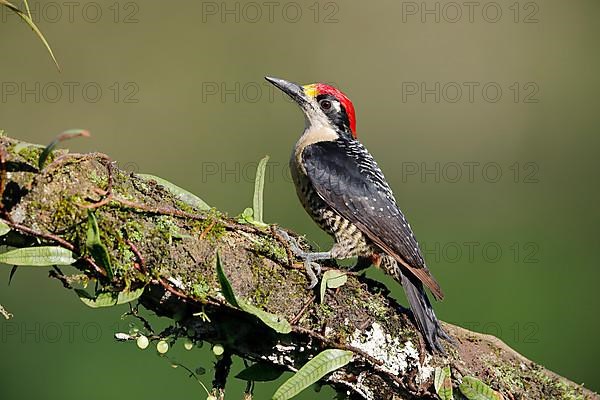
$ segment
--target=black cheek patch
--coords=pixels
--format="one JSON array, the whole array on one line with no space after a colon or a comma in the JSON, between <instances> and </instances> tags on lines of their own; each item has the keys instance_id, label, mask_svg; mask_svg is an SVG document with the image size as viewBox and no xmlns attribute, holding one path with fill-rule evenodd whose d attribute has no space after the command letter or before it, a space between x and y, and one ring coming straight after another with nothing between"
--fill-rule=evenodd
<instances>
[{"instance_id":1,"label":"black cheek patch","mask_svg":"<svg viewBox=\"0 0 600 400\"><path fill-rule=\"evenodd\" d=\"M336 127L338 131L352 136L349 118L346 110L344 106L338 99L331 95L327 94L323 95L318 95L316 99L318 102L324 99L336 102L340 104L340 111L336 111L333 107L329 112L325 112L325 114L328 118L332 125Z\"/></svg>"}]
</instances>

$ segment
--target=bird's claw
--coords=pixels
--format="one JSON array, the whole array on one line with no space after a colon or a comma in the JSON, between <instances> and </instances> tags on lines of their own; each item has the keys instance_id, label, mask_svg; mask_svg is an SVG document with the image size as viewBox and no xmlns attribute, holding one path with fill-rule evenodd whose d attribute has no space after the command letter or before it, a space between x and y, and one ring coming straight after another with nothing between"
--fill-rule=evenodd
<instances>
[{"instance_id":1,"label":"bird's claw","mask_svg":"<svg viewBox=\"0 0 600 400\"><path fill-rule=\"evenodd\" d=\"M318 283L320 278L318 278L321 274L321 265L313 261L306 260L304 264L306 272L308 276L310 282L307 284L306 288L310 290L314 288Z\"/></svg>"},{"instance_id":2,"label":"bird's claw","mask_svg":"<svg viewBox=\"0 0 600 400\"><path fill-rule=\"evenodd\" d=\"M313 289L318 284L319 280L318 278L321 274L321 265L314 261L315 257L318 259L323 259L321 253L312 253L303 251L300 247L297 239L290 236L285 230L278 228L277 231L288 243L291 251L297 257L304 260L304 265L309 281L307 285L307 289Z\"/></svg>"},{"instance_id":3,"label":"bird's claw","mask_svg":"<svg viewBox=\"0 0 600 400\"><path fill-rule=\"evenodd\" d=\"M279 228L277 228L277 232L288 244L290 249L294 255L300 258L305 258L305 257L307 253L303 251L300 247L297 239L292 237L288 234L288 232L283 229Z\"/></svg>"}]
</instances>

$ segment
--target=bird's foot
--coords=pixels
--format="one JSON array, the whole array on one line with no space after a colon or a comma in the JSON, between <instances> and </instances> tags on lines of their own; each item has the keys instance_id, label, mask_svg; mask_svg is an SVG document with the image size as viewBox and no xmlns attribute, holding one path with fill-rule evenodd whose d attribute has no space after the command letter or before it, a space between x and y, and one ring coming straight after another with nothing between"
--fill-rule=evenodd
<instances>
[{"instance_id":1,"label":"bird's foot","mask_svg":"<svg viewBox=\"0 0 600 400\"><path fill-rule=\"evenodd\" d=\"M294 255L300 258L302 254L307 254L301 248L299 244L297 239L292 237L288 234L288 232L283 229L279 228L276 228L276 232L288 243L290 249Z\"/></svg>"},{"instance_id":2,"label":"bird's foot","mask_svg":"<svg viewBox=\"0 0 600 400\"><path fill-rule=\"evenodd\" d=\"M299 258L304 259L304 267L310 282L307 286L307 289L312 289L316 286L318 282L318 278L321 274L321 265L315 261L327 260L332 258L331 252L305 252L302 254L298 255Z\"/></svg>"},{"instance_id":3,"label":"bird's foot","mask_svg":"<svg viewBox=\"0 0 600 400\"><path fill-rule=\"evenodd\" d=\"M318 284L321 273L321 267L318 263L305 259L304 265L307 276L308 276L309 282L306 287L309 290L314 288Z\"/></svg>"},{"instance_id":4,"label":"bird's foot","mask_svg":"<svg viewBox=\"0 0 600 400\"><path fill-rule=\"evenodd\" d=\"M315 261L331 259L331 252L307 252L301 249L296 239L290 236L287 232L282 229L278 229L278 232L288 243L292 252L297 257L304 260L304 266L310 283L307 285L307 289L313 289L318 283L318 277L321 273L321 265Z\"/></svg>"}]
</instances>

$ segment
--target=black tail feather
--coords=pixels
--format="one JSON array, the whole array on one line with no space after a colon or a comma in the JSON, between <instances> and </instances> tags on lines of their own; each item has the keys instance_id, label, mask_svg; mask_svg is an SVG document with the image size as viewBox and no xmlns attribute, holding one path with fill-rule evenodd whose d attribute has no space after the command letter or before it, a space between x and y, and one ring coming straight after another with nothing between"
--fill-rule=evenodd
<instances>
[{"instance_id":1,"label":"black tail feather","mask_svg":"<svg viewBox=\"0 0 600 400\"><path fill-rule=\"evenodd\" d=\"M436 317L433 309L425 291L422 283L415 278L408 276L401 272L401 283L403 287L416 323L426 342L430 349L446 354L445 350L440 340L443 339L454 342L452 338L444 331Z\"/></svg>"}]
</instances>

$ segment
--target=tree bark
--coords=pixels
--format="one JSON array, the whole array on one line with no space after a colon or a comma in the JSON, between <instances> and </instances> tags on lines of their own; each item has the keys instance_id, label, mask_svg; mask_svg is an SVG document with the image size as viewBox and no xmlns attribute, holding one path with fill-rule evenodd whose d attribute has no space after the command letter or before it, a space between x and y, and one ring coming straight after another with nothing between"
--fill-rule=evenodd
<instances>
[{"instance_id":1,"label":"tree bark","mask_svg":"<svg viewBox=\"0 0 600 400\"><path fill-rule=\"evenodd\" d=\"M553 399L574 398L599 399L596 394L549 371L522 356L494 337L473 332L445 323L444 327L456 340L456 346L447 344L448 356L430 355L411 320L410 311L397 304L383 285L358 274L349 274L346 284L336 290L328 289L322 303L317 291L305 289L307 282L302 266L292 257L287 241L272 227L263 228L239 222L215 210L199 211L154 181L117 169L106 154L71 154L63 150L52 152L45 167L38 169L38 160L43 147L0 136L0 172L1 218L12 230L0 238L0 244L16 247L54 245L72 250L77 260L74 265L88 278L97 281L104 291L117 291L146 287L139 301L148 310L173 319L175 334L224 346L227 352L251 361L260 361L294 372L326 347L354 351L353 361L323 378L322 383L331 385L339 392L358 399L419 399L436 398L433 382L435 368L450 365L455 391L463 376L475 376L509 399ZM269 328L252 315L229 305L223 295L215 266L218 251L223 269L236 296L261 309L284 318L292 324L292 333L280 334ZM95 260L86 248L87 221L90 210L94 211L100 230L100 236L109 253L114 277L108 280L106 268ZM69 287L69 278L54 272ZM209 319L199 317L202 311Z\"/></svg>"}]
</instances>

